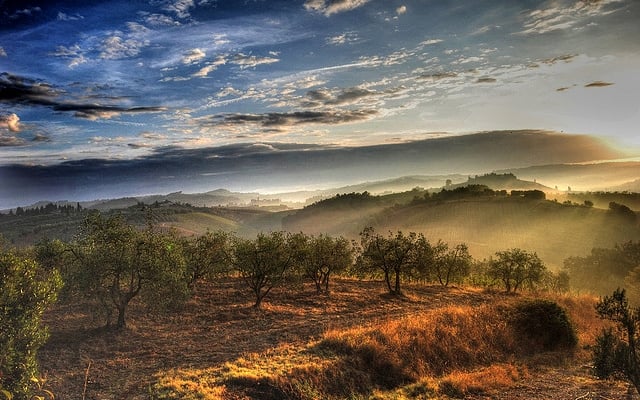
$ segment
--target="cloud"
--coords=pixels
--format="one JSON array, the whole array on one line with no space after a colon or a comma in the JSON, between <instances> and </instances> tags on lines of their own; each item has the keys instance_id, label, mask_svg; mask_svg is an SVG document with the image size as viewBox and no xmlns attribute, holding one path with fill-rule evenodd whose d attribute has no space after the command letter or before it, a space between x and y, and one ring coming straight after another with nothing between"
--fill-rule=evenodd
<instances>
[{"instance_id":1,"label":"cloud","mask_svg":"<svg viewBox=\"0 0 640 400\"><path fill-rule=\"evenodd\" d=\"M246 55L242 53L238 53L232 58L230 62L234 64L239 65L241 69L253 68L259 65L270 64L275 63L281 61L277 58L269 57L260 57L251 55Z\"/></svg>"},{"instance_id":2,"label":"cloud","mask_svg":"<svg viewBox=\"0 0 640 400\"><path fill-rule=\"evenodd\" d=\"M404 5L402 5L397 8L396 9L396 14L398 15L402 15L406 13L407 11L407 7Z\"/></svg>"},{"instance_id":3,"label":"cloud","mask_svg":"<svg viewBox=\"0 0 640 400\"><path fill-rule=\"evenodd\" d=\"M20 118L14 113L10 114L0 114L0 147L13 146L20 146L25 144L23 140L14 135L22 130L19 122Z\"/></svg>"},{"instance_id":4,"label":"cloud","mask_svg":"<svg viewBox=\"0 0 640 400\"><path fill-rule=\"evenodd\" d=\"M501 25L486 25L479 28L470 34L473 36L482 35L489 32L494 30L501 29Z\"/></svg>"},{"instance_id":5,"label":"cloud","mask_svg":"<svg viewBox=\"0 0 640 400\"><path fill-rule=\"evenodd\" d=\"M199 48L195 48L195 49L190 50L186 53L183 55L182 62L184 64L190 64L199 62L201 60L206 57L206 53L200 49Z\"/></svg>"},{"instance_id":6,"label":"cloud","mask_svg":"<svg viewBox=\"0 0 640 400\"><path fill-rule=\"evenodd\" d=\"M346 110L344 111L308 111L285 113L245 114L224 114L211 117L201 121L202 125L207 126L222 126L226 125L230 126L250 124L265 127L292 126L306 124L327 124L331 125L355 122L365 120L377 115L378 112L374 110Z\"/></svg>"},{"instance_id":7,"label":"cloud","mask_svg":"<svg viewBox=\"0 0 640 400\"><path fill-rule=\"evenodd\" d=\"M121 113L134 113L157 112L166 111L165 107L148 106L134 107L126 107L115 105L108 105L92 104L66 100L60 100L62 93L47 83L29 78L9 74L5 72L0 74L0 103L27 105L34 106L43 106L59 112L74 112L75 116L80 118L94 120L102 118L111 118Z\"/></svg>"},{"instance_id":8,"label":"cloud","mask_svg":"<svg viewBox=\"0 0 640 400\"><path fill-rule=\"evenodd\" d=\"M321 13L328 17L335 14L352 10L362 6L369 2L369 0L307 0L304 4L305 9L309 11Z\"/></svg>"},{"instance_id":9,"label":"cloud","mask_svg":"<svg viewBox=\"0 0 640 400\"><path fill-rule=\"evenodd\" d=\"M604 87L614 85L614 83L607 82L601 81L595 81L585 85L586 88L600 87Z\"/></svg>"},{"instance_id":10,"label":"cloud","mask_svg":"<svg viewBox=\"0 0 640 400\"><path fill-rule=\"evenodd\" d=\"M437 73L427 74L423 74L418 77L418 79L435 80L439 80L453 78L455 78L459 75L455 72L439 72Z\"/></svg>"},{"instance_id":11,"label":"cloud","mask_svg":"<svg viewBox=\"0 0 640 400\"><path fill-rule=\"evenodd\" d=\"M81 15L77 14L70 15L62 12L58 12L57 19L59 21L70 21L81 20L85 18Z\"/></svg>"},{"instance_id":12,"label":"cloud","mask_svg":"<svg viewBox=\"0 0 640 400\"><path fill-rule=\"evenodd\" d=\"M198 77L199 77L203 78L208 76L208 74L216 70L219 66L224 65L228 62L224 56L218 56L214 61L210 62L208 62L206 66L203 67L198 71L191 76Z\"/></svg>"},{"instance_id":13,"label":"cloud","mask_svg":"<svg viewBox=\"0 0 640 400\"><path fill-rule=\"evenodd\" d=\"M591 18L607 15L620 10L622 8L615 5L624 2L624 0L602 0L562 1L554 0L545 2L545 7L533 10L526 15L523 25L525 29L516 33L525 35L536 34L542 34L560 30L566 30L586 22L592 23Z\"/></svg>"},{"instance_id":14,"label":"cloud","mask_svg":"<svg viewBox=\"0 0 640 400\"><path fill-rule=\"evenodd\" d=\"M234 88L230 86L224 88L219 92L216 95L217 98L227 97L232 95L239 96L243 94L243 92Z\"/></svg>"},{"instance_id":15,"label":"cloud","mask_svg":"<svg viewBox=\"0 0 640 400\"><path fill-rule=\"evenodd\" d=\"M572 62L574 58L578 56L578 54L566 54L564 55L558 56L542 60L539 62L549 65L553 65L559 62L563 62L567 63Z\"/></svg>"},{"instance_id":16,"label":"cloud","mask_svg":"<svg viewBox=\"0 0 640 400\"><path fill-rule=\"evenodd\" d=\"M429 39L420 43L420 45L424 46L431 45L443 42L443 40L441 39Z\"/></svg>"},{"instance_id":17,"label":"cloud","mask_svg":"<svg viewBox=\"0 0 640 400\"><path fill-rule=\"evenodd\" d=\"M0 115L0 128L8 129L11 132L20 132L20 124L19 122L20 118L14 113L6 115Z\"/></svg>"},{"instance_id":18,"label":"cloud","mask_svg":"<svg viewBox=\"0 0 640 400\"><path fill-rule=\"evenodd\" d=\"M190 12L189 12L191 8L195 7L194 0L169 0L157 1L157 0L151 3L154 4L161 4L163 10L174 13L178 18L183 19L187 19L191 17Z\"/></svg>"},{"instance_id":19,"label":"cloud","mask_svg":"<svg viewBox=\"0 0 640 400\"><path fill-rule=\"evenodd\" d=\"M147 40L142 40L124 35L122 32L116 31L102 41L100 48L100 59L114 60L131 57L138 55L143 47L148 46L150 42Z\"/></svg>"},{"instance_id":20,"label":"cloud","mask_svg":"<svg viewBox=\"0 0 640 400\"><path fill-rule=\"evenodd\" d=\"M43 10L39 7L29 7L31 8L27 8L20 10L15 11L12 15L8 17L13 20L19 19L25 16L31 17L34 13L39 13Z\"/></svg>"},{"instance_id":21,"label":"cloud","mask_svg":"<svg viewBox=\"0 0 640 400\"><path fill-rule=\"evenodd\" d=\"M6 52L2 46L0 46L0 57L7 57L7 53Z\"/></svg>"},{"instance_id":22,"label":"cloud","mask_svg":"<svg viewBox=\"0 0 640 400\"><path fill-rule=\"evenodd\" d=\"M75 45L68 47L64 46L60 46L56 47L56 51L48 54L57 57L67 59L69 60L68 67L70 68L74 68L79 65L87 62L87 59L84 57L84 53L79 45L75 43Z\"/></svg>"},{"instance_id":23,"label":"cloud","mask_svg":"<svg viewBox=\"0 0 640 400\"><path fill-rule=\"evenodd\" d=\"M332 105L343 105L356 103L360 101L361 99L370 97L377 96L377 92L362 88L356 87L344 89L337 91L330 91L325 89L321 89L308 91L306 95L307 101L302 104L308 107L312 107Z\"/></svg>"},{"instance_id":24,"label":"cloud","mask_svg":"<svg viewBox=\"0 0 640 400\"><path fill-rule=\"evenodd\" d=\"M163 14L154 13L144 16L144 20L147 25L154 27L177 26L181 25L181 23L175 20L171 17L167 15Z\"/></svg>"},{"instance_id":25,"label":"cloud","mask_svg":"<svg viewBox=\"0 0 640 400\"><path fill-rule=\"evenodd\" d=\"M354 32L347 32L342 34L330 37L325 40L326 43L332 45L340 45L357 42L359 39L358 35Z\"/></svg>"}]
</instances>

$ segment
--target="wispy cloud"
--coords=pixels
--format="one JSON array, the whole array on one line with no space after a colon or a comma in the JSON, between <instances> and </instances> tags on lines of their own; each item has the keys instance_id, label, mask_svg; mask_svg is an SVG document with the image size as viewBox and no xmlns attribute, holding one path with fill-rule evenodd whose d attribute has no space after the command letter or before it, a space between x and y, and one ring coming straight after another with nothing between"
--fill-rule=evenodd
<instances>
[{"instance_id":1,"label":"wispy cloud","mask_svg":"<svg viewBox=\"0 0 640 400\"><path fill-rule=\"evenodd\" d=\"M187 19L191 17L190 12L191 8L195 7L195 4L193 0L153 0L151 4L160 4L162 9L169 12L174 13L178 18L183 19Z\"/></svg>"},{"instance_id":2,"label":"wispy cloud","mask_svg":"<svg viewBox=\"0 0 640 400\"><path fill-rule=\"evenodd\" d=\"M369 2L369 0L307 0L304 4L305 9L309 11L321 13L328 17L335 14L352 10L362 6Z\"/></svg>"},{"instance_id":3,"label":"wispy cloud","mask_svg":"<svg viewBox=\"0 0 640 400\"><path fill-rule=\"evenodd\" d=\"M586 88L603 87L614 85L614 83L601 81L595 81L585 85Z\"/></svg>"},{"instance_id":4,"label":"wispy cloud","mask_svg":"<svg viewBox=\"0 0 640 400\"><path fill-rule=\"evenodd\" d=\"M7 53L6 52L2 46L0 46L0 57L7 57Z\"/></svg>"},{"instance_id":5,"label":"wispy cloud","mask_svg":"<svg viewBox=\"0 0 640 400\"><path fill-rule=\"evenodd\" d=\"M283 127L307 124L327 124L331 125L355 122L365 120L375 116L378 112L375 110L347 110L343 111L309 111L285 113L245 114L227 114L217 115L198 120L202 126L246 125L247 124L265 127Z\"/></svg>"},{"instance_id":6,"label":"wispy cloud","mask_svg":"<svg viewBox=\"0 0 640 400\"><path fill-rule=\"evenodd\" d=\"M103 40L100 46L100 59L115 60L134 56L138 55L143 47L148 46L150 42L149 40L136 38L125 34L119 31L115 31Z\"/></svg>"},{"instance_id":7,"label":"wispy cloud","mask_svg":"<svg viewBox=\"0 0 640 400\"><path fill-rule=\"evenodd\" d=\"M81 15L76 13L77 14L67 14L62 12L58 12L57 19L59 21L72 21L81 20L85 17Z\"/></svg>"},{"instance_id":8,"label":"wispy cloud","mask_svg":"<svg viewBox=\"0 0 640 400\"><path fill-rule=\"evenodd\" d=\"M526 35L533 34L542 34L555 31L573 28L594 17L606 15L613 13L622 8L616 6L624 0L582 0L578 1L570 0L554 0L552 1L547 1L543 7L534 10L525 15L524 30L517 33Z\"/></svg>"},{"instance_id":9,"label":"wispy cloud","mask_svg":"<svg viewBox=\"0 0 640 400\"><path fill-rule=\"evenodd\" d=\"M481 77L476 80L476 83L494 83L498 81L494 78L488 77Z\"/></svg>"},{"instance_id":10,"label":"wispy cloud","mask_svg":"<svg viewBox=\"0 0 640 400\"><path fill-rule=\"evenodd\" d=\"M182 62L184 64L188 64L197 63L206 57L206 53L200 49L199 48L195 48L190 50L183 55Z\"/></svg>"},{"instance_id":11,"label":"wispy cloud","mask_svg":"<svg viewBox=\"0 0 640 400\"><path fill-rule=\"evenodd\" d=\"M437 44L443 42L443 40L441 39L427 39L429 40L422 41L420 44L420 45L425 46Z\"/></svg>"},{"instance_id":12,"label":"wispy cloud","mask_svg":"<svg viewBox=\"0 0 640 400\"><path fill-rule=\"evenodd\" d=\"M328 37L326 40L326 44L337 45L341 45L354 43L360 40L356 32L346 32L335 36Z\"/></svg>"},{"instance_id":13,"label":"wispy cloud","mask_svg":"<svg viewBox=\"0 0 640 400\"><path fill-rule=\"evenodd\" d=\"M55 51L48 54L53 56L63 58L68 60L68 64L67 64L69 68L74 68L78 66L87 62L87 60L84 55L84 52L78 44L67 47L62 45L57 47Z\"/></svg>"},{"instance_id":14,"label":"wispy cloud","mask_svg":"<svg viewBox=\"0 0 640 400\"><path fill-rule=\"evenodd\" d=\"M233 64L239 65L241 69L253 68L259 65L270 64L280 61L278 58L270 57L262 57L251 55L246 55L242 53L237 53L229 62Z\"/></svg>"}]
</instances>

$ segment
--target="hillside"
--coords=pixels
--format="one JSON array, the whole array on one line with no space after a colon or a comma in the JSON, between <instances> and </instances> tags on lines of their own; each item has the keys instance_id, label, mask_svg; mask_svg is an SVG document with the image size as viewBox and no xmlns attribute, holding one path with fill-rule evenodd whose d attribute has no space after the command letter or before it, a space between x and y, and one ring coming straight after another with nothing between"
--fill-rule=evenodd
<instances>
[{"instance_id":1,"label":"hillside","mask_svg":"<svg viewBox=\"0 0 640 400\"><path fill-rule=\"evenodd\" d=\"M465 182L450 185L446 187L449 190L470 185L484 185L494 190L505 190L509 191L514 190L540 190L547 193L556 191L554 189L535 182L519 179L515 175L511 173L497 174L499 173L491 173L473 177L469 177Z\"/></svg>"},{"instance_id":2,"label":"hillside","mask_svg":"<svg viewBox=\"0 0 640 400\"><path fill-rule=\"evenodd\" d=\"M383 195L353 192L322 200L298 210L273 212L263 208L237 207L198 207L165 201L148 205L140 204L107 212L123 214L131 223L143 226L149 216L161 227L174 228L184 235L189 236L219 230L234 232L242 236L252 236L262 231L284 230L312 234L323 233L355 239L364 227L371 226L382 232L399 230L421 232L433 241L442 240L451 244L466 243L474 257L480 259L489 257L497 251L517 247L537 252L550 267L559 268L567 257L585 255L595 247L611 247L618 243L640 239L640 229L636 223L626 221L608 209L609 202L614 201L638 209L639 199L636 194L604 193L557 193L552 195L561 201L538 200L509 196L503 191L492 191L477 182L491 183L498 187L522 190L539 190L542 185L518 179L511 175L490 174L467 179L467 186L450 185L449 190L430 192L417 187L410 191ZM73 239L88 210L69 215L61 213L39 215L0 215L0 232L10 242L19 245L33 244L45 237L66 240ZM593 202L595 207L583 206L585 199Z\"/></svg>"},{"instance_id":3,"label":"hillside","mask_svg":"<svg viewBox=\"0 0 640 400\"><path fill-rule=\"evenodd\" d=\"M513 173L521 179L536 181L550 187L565 191L570 187L572 191L610 191L633 190L633 183L640 175L640 162L633 161L625 162L609 162L565 164L554 164L542 165L519 168L499 169L496 173Z\"/></svg>"},{"instance_id":4,"label":"hillside","mask_svg":"<svg viewBox=\"0 0 640 400\"><path fill-rule=\"evenodd\" d=\"M256 208L208 207L197 207L165 201L160 203L149 205L138 204L124 208L101 210L107 214L121 214L130 223L142 227L147 223L148 218L157 225L164 228L174 228L184 236L200 235L208 231L221 230L235 232L241 235L252 236L261 231L274 230L280 229L280 220L284 214L274 213ZM92 210L84 208L81 212L69 214L57 212L42 214L8 215L0 213L0 234L13 245L26 246L31 245L45 238L53 239L70 240L76 235L85 218Z\"/></svg>"},{"instance_id":5,"label":"hillside","mask_svg":"<svg viewBox=\"0 0 640 400\"><path fill-rule=\"evenodd\" d=\"M421 199L408 203L396 203L383 197L363 199L359 205L352 201L341 205L323 202L296 212L282 220L285 230L348 236L354 239L365 226L371 226L382 232L399 230L421 232L434 241L441 239L449 243L466 243L474 257L482 259L507 248L518 247L537 252L546 263L553 268L562 267L563 260L570 256L588 254L593 247L611 247L617 243L640 239L640 229L637 223L624 221L608 210L591 208L575 204L571 205L545 200L536 200L507 196L482 196L443 200Z\"/></svg>"}]
</instances>

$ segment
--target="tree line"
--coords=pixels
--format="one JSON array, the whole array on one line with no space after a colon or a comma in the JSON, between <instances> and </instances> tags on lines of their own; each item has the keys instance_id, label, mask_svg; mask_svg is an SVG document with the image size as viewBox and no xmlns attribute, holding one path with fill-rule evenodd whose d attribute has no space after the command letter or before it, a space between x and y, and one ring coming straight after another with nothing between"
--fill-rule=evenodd
<instances>
[{"instance_id":1,"label":"tree line","mask_svg":"<svg viewBox=\"0 0 640 400\"><path fill-rule=\"evenodd\" d=\"M60 205L53 203L47 203L46 205L42 205L38 207L27 207L29 208L17 207L15 211L12 209L5 215L12 216L31 216L38 215L59 214L63 214L67 215L72 214L79 213L83 212L84 208L78 202L76 205L68 204ZM4 215L0 213L0 218Z\"/></svg>"}]
</instances>

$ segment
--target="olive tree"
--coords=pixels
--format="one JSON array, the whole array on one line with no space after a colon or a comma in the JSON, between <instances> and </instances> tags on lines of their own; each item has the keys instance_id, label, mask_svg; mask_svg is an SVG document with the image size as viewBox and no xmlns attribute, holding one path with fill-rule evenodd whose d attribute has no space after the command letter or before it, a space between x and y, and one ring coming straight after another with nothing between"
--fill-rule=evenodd
<instances>
[{"instance_id":1,"label":"olive tree","mask_svg":"<svg viewBox=\"0 0 640 400\"><path fill-rule=\"evenodd\" d=\"M507 293L515 292L520 289L525 284L532 286L540 282L546 269L545 265L537 255L518 248L502 251L495 253L496 259L490 259L488 273L490 277L503 283Z\"/></svg>"},{"instance_id":2,"label":"olive tree","mask_svg":"<svg viewBox=\"0 0 640 400\"><path fill-rule=\"evenodd\" d=\"M302 262L304 273L308 278L312 279L315 285L317 293L329 294L329 286L330 276L345 270L353 263L353 249L349 241L342 237L335 238L325 235L320 235L316 237L312 236L308 238L307 244Z\"/></svg>"},{"instance_id":3,"label":"olive tree","mask_svg":"<svg viewBox=\"0 0 640 400\"><path fill-rule=\"evenodd\" d=\"M299 254L291 250L299 245L301 237L278 232L261 233L254 239L235 238L233 241L230 260L234 268L254 294L255 298L254 308L260 309L264 298L269 294L272 289L287 282L295 273L294 266Z\"/></svg>"},{"instance_id":4,"label":"olive tree","mask_svg":"<svg viewBox=\"0 0 640 400\"><path fill-rule=\"evenodd\" d=\"M185 241L184 246L188 280L188 284L190 288L195 289L197 282L202 279L211 279L220 274L226 273L229 259L229 245L230 239L228 233L221 231L213 232L207 231L207 233L192 239Z\"/></svg>"},{"instance_id":5,"label":"olive tree","mask_svg":"<svg viewBox=\"0 0 640 400\"><path fill-rule=\"evenodd\" d=\"M85 221L79 241L73 245L71 249L76 257L76 266L70 275L69 282L77 287L79 293L97 301L104 313L107 327L111 327L114 311L117 315L115 326L119 329L126 327L126 312L132 299L139 295L149 305L161 308L174 306L185 300L187 294L184 257L178 239L170 233L156 231L150 224L144 232L127 223L121 215L105 217L99 213L91 213Z\"/></svg>"},{"instance_id":6,"label":"olive tree","mask_svg":"<svg viewBox=\"0 0 640 400\"><path fill-rule=\"evenodd\" d=\"M435 252L434 268L438 281L442 286L446 287L452 282L459 282L470 273L472 258L468 251L467 244L459 244L450 250L446 243L439 242L434 248Z\"/></svg>"},{"instance_id":7,"label":"olive tree","mask_svg":"<svg viewBox=\"0 0 640 400\"><path fill-rule=\"evenodd\" d=\"M391 231L387 237L375 233L374 228L368 227L363 230L360 234L361 239L360 244L360 254L357 259L356 264L357 268L363 272L372 274L381 273L383 277L389 293L398 295L402 294L401 287L401 283L402 277L409 277L415 272L417 256L416 258L417 242L424 237L413 232L406 235L401 231L397 231L394 235Z\"/></svg>"},{"instance_id":8,"label":"olive tree","mask_svg":"<svg viewBox=\"0 0 640 400\"><path fill-rule=\"evenodd\" d=\"M28 399L32 381L38 374L37 351L46 340L48 335L46 329L41 326L41 318L47 307L55 301L57 293L63 282L57 270L45 270L33 259L19 254L13 250L0 250L0 395L4 394L17 399Z\"/></svg>"}]
</instances>

